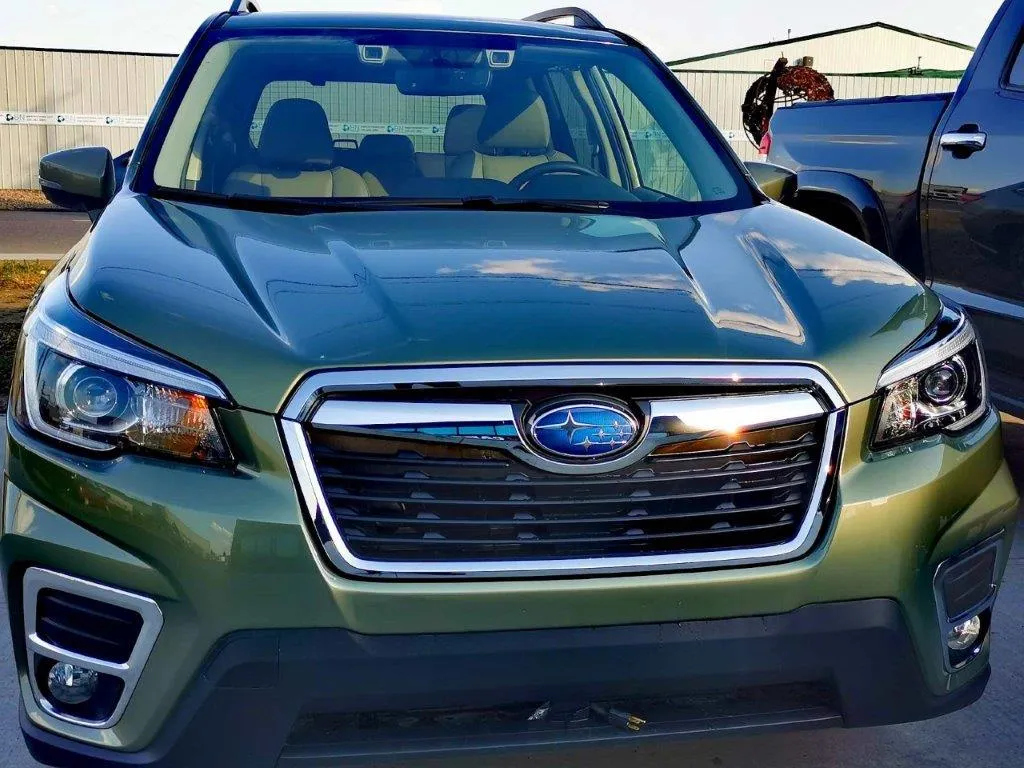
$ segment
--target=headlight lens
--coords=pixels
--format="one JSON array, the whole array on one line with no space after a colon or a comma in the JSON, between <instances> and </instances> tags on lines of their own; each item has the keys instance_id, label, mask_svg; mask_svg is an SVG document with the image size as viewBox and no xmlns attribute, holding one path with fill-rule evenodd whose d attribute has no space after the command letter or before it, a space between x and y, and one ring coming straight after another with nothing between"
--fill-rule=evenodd
<instances>
[{"instance_id":1,"label":"headlight lens","mask_svg":"<svg viewBox=\"0 0 1024 768\"><path fill-rule=\"evenodd\" d=\"M131 450L178 459L223 465L233 461L212 408L213 399L227 400L218 386L187 366L146 348L93 321L69 304L62 279L49 287L25 323L23 374L15 395L15 417L22 426L50 438L85 450L107 453L118 450Z\"/></svg>"},{"instance_id":2,"label":"headlight lens","mask_svg":"<svg viewBox=\"0 0 1024 768\"><path fill-rule=\"evenodd\" d=\"M987 385L982 351L972 326L962 310L947 307L937 323L922 340L888 367L879 382L882 402L872 442L873 449L887 449L941 432L962 430L978 419L986 410L988 403Z\"/></svg>"}]
</instances>

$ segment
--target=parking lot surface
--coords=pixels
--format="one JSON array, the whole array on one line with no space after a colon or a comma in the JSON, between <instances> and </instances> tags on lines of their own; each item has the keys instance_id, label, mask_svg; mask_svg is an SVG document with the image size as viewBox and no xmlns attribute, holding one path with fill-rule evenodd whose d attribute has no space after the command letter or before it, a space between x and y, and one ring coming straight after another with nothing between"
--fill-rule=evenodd
<instances>
[{"instance_id":1,"label":"parking lot surface","mask_svg":"<svg viewBox=\"0 0 1024 768\"><path fill-rule=\"evenodd\" d=\"M89 229L89 220L86 214L43 211L0 211L0 258L40 258L53 259L62 257L82 236Z\"/></svg>"}]
</instances>

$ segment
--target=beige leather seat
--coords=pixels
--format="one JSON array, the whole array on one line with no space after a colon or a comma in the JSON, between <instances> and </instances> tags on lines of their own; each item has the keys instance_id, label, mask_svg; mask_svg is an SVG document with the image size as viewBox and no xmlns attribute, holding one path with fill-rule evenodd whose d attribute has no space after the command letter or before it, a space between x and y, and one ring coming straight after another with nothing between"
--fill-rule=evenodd
<instances>
[{"instance_id":1,"label":"beige leather seat","mask_svg":"<svg viewBox=\"0 0 1024 768\"><path fill-rule=\"evenodd\" d=\"M372 134L364 137L360 143L359 150L364 171L362 175L372 196L385 196L393 192L396 187L409 180L424 177L416 162L413 142L408 136L397 134Z\"/></svg>"},{"instance_id":2,"label":"beige leather seat","mask_svg":"<svg viewBox=\"0 0 1024 768\"><path fill-rule=\"evenodd\" d=\"M478 142L477 136L485 111L485 106L481 104L467 104L454 106L447 117L443 146L445 170L446 175L450 174L454 165L460 157L475 150Z\"/></svg>"},{"instance_id":3,"label":"beige leather seat","mask_svg":"<svg viewBox=\"0 0 1024 768\"><path fill-rule=\"evenodd\" d=\"M454 177L491 179L507 182L525 170L552 161L573 161L571 157L553 149L549 117L543 101L533 90L501 91L489 96L489 100L481 115L474 149L458 156L451 166L450 175Z\"/></svg>"},{"instance_id":4,"label":"beige leather seat","mask_svg":"<svg viewBox=\"0 0 1024 768\"><path fill-rule=\"evenodd\" d=\"M266 194L273 197L365 197L369 195L366 183L358 173L346 168L334 167L334 152L333 141L327 117L323 109L317 102L306 99L284 99L273 104L264 123L257 152L257 165L240 168L230 176L228 186L237 190L244 186L255 185L264 189Z\"/></svg>"},{"instance_id":5,"label":"beige leather seat","mask_svg":"<svg viewBox=\"0 0 1024 768\"><path fill-rule=\"evenodd\" d=\"M444 178L449 175L451 168L458 157L474 150L477 142L477 133L484 111L484 106L479 104L455 105L450 111L447 118L443 144L443 152L417 152L414 157L422 175L427 178Z\"/></svg>"}]
</instances>

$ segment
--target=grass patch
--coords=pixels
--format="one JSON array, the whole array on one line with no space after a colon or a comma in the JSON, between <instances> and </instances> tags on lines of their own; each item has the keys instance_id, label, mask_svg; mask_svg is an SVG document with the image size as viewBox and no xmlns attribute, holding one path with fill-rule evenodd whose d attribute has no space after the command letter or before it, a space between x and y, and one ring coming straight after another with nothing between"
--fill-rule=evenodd
<instances>
[{"instance_id":1,"label":"grass patch","mask_svg":"<svg viewBox=\"0 0 1024 768\"><path fill-rule=\"evenodd\" d=\"M26 308L37 288L56 263L55 261L18 260L2 260L0 264L0 411L6 411L7 397L12 371L14 354L18 342Z\"/></svg>"},{"instance_id":2,"label":"grass patch","mask_svg":"<svg viewBox=\"0 0 1024 768\"><path fill-rule=\"evenodd\" d=\"M44 196L40 190L18 190L0 189L0 210L58 210Z\"/></svg>"},{"instance_id":3,"label":"grass patch","mask_svg":"<svg viewBox=\"0 0 1024 768\"><path fill-rule=\"evenodd\" d=\"M0 310L24 311L29 301L37 288L56 263L55 261L41 260L0 260ZM5 318L0 318L0 322L7 322Z\"/></svg>"}]
</instances>

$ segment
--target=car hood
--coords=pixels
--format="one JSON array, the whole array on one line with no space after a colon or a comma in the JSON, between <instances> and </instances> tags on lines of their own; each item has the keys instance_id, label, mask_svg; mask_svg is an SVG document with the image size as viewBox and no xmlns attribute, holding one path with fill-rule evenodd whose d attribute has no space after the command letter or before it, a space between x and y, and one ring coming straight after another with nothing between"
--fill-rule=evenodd
<instances>
[{"instance_id":1,"label":"car hood","mask_svg":"<svg viewBox=\"0 0 1024 768\"><path fill-rule=\"evenodd\" d=\"M862 243L808 217L778 205L693 217L652 220L627 216L467 210L402 210L286 215L169 202L123 193L108 207L73 265L70 282L73 298L88 312L125 332L213 374L243 407L276 412L297 382L316 369L468 363L556 361L715 361L810 362L826 370L850 402L872 395L881 368L925 330L939 308L936 297L885 256Z\"/></svg>"}]
</instances>

